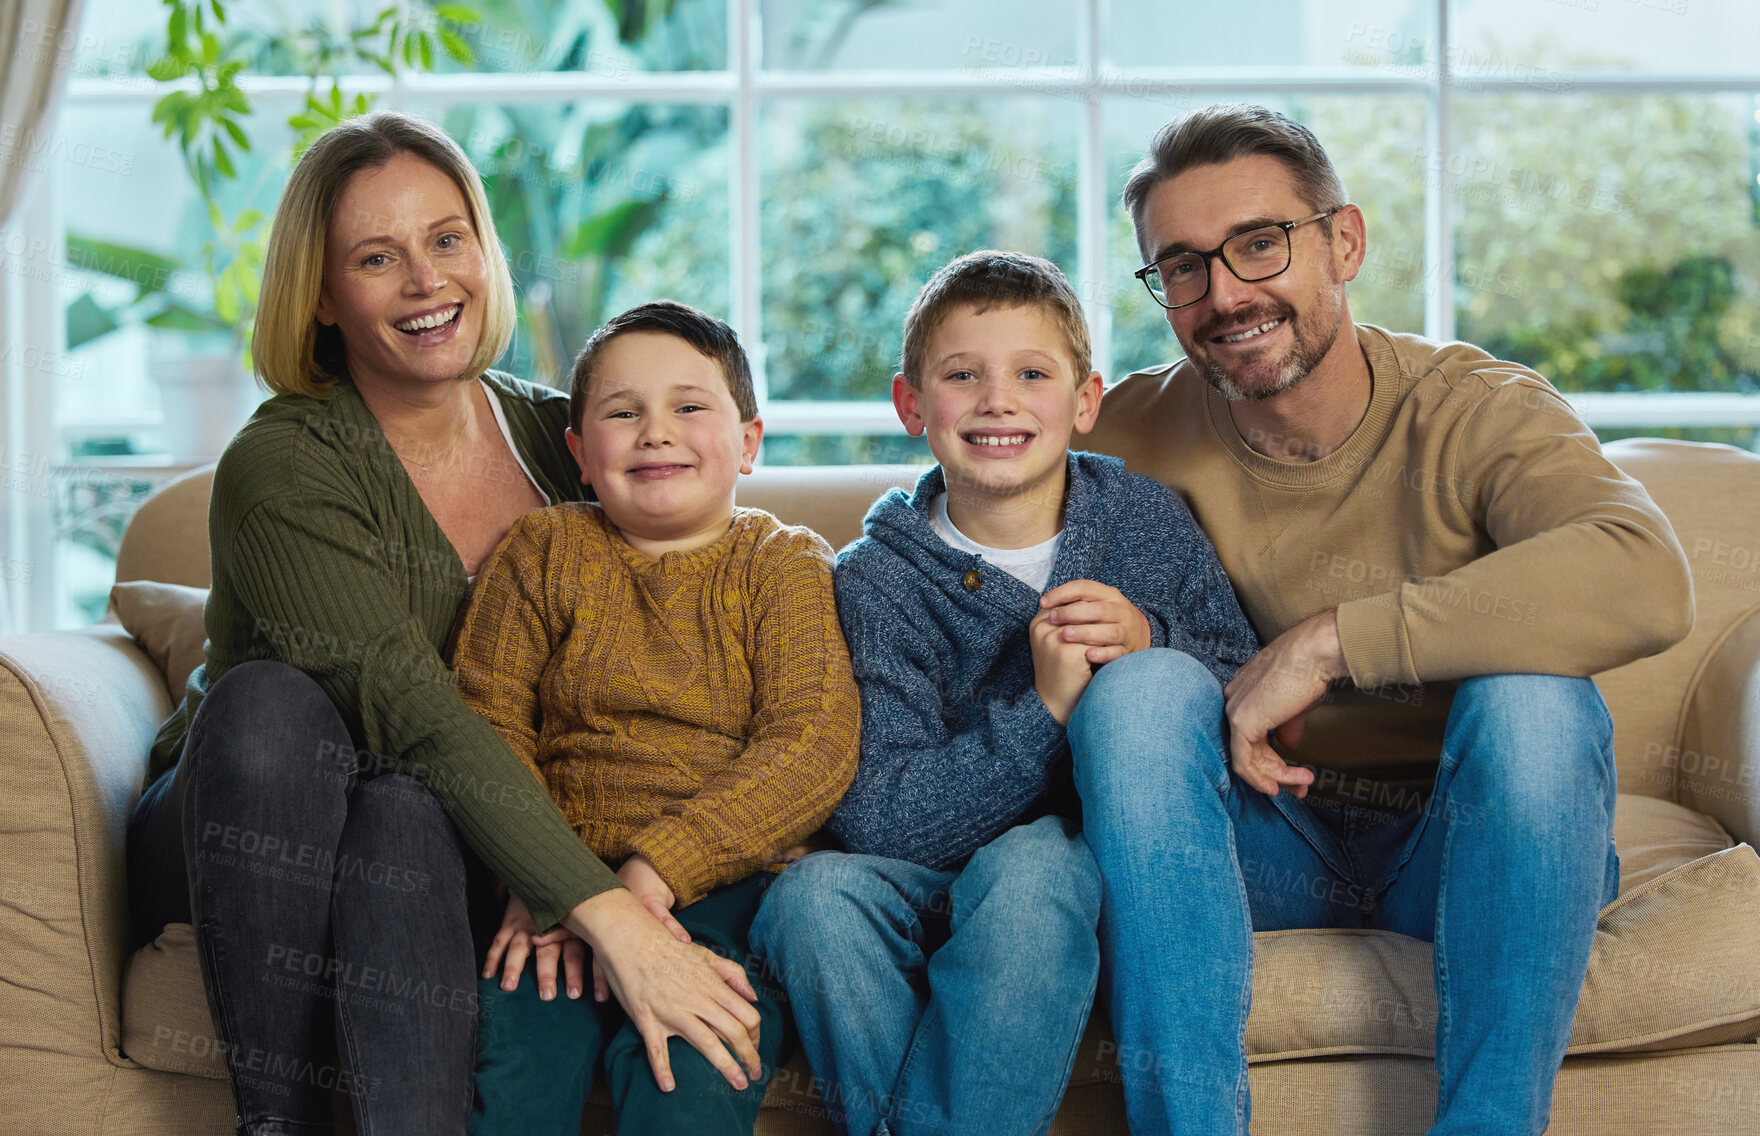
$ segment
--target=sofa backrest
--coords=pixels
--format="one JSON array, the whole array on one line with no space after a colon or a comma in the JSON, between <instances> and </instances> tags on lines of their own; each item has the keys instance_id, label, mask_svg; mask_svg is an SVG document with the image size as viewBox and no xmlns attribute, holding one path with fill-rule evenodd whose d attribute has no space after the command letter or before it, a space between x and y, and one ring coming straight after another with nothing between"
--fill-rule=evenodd
<instances>
[{"instance_id":1,"label":"sofa backrest","mask_svg":"<svg viewBox=\"0 0 1760 1136\"><path fill-rule=\"evenodd\" d=\"M1740 626L1760 613L1760 456L1731 447L1655 439L1628 439L1608 444L1606 454L1645 486L1675 527L1694 575L1696 624L1688 638L1664 653L1596 676L1614 716L1622 791L1674 800L1689 710L1705 660ZM765 467L740 482L738 502L767 509L786 522L813 527L836 549L859 535L861 518L875 499L892 487L911 488L922 469L909 466ZM117 580L147 579L205 588L210 582L206 537L206 514L212 466L171 481L143 505L126 532L118 558ZM1618 606L1610 606L1606 618L1619 620Z\"/></svg>"},{"instance_id":2,"label":"sofa backrest","mask_svg":"<svg viewBox=\"0 0 1760 1136\"><path fill-rule=\"evenodd\" d=\"M1745 626L1751 628L1760 608L1760 455L1728 446L1636 437L1607 444L1606 455L1645 487L1670 520L1686 555L1694 584L1695 625L1684 641L1663 653L1595 676L1614 716L1621 791L1678 800L1682 773L1690 783L1701 776L1704 757L1690 741L1691 714L1707 674L1707 665ZM1642 604L1646 598L1635 594L1607 607L1606 619L1619 622L1621 604ZM1706 802L1693 798L1683 802L1702 808Z\"/></svg>"}]
</instances>

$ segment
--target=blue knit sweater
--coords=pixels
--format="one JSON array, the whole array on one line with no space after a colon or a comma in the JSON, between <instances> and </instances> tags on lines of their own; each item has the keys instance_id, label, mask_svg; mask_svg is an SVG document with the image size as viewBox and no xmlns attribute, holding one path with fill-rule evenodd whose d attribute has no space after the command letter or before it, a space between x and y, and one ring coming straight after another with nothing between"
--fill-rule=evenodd
<instances>
[{"instance_id":1,"label":"blue knit sweater","mask_svg":"<svg viewBox=\"0 0 1760 1136\"><path fill-rule=\"evenodd\" d=\"M956 865L999 834L1037 812L1071 812L1066 733L1037 695L1027 626L1037 613L1039 596L1015 577L944 542L930 527L930 510L946 486L939 466L926 472L909 498L897 488L876 502L864 519L864 535L839 553L835 574L836 599L862 697L861 756L855 781L830 823L849 851L904 859L936 870ZM1086 578L1116 587L1147 616L1154 646L1184 650L1226 683L1259 646L1209 540L1173 491L1107 456L1071 453L1062 540L1048 586ZM965 587L966 573L976 571L981 581L975 591Z\"/></svg>"}]
</instances>

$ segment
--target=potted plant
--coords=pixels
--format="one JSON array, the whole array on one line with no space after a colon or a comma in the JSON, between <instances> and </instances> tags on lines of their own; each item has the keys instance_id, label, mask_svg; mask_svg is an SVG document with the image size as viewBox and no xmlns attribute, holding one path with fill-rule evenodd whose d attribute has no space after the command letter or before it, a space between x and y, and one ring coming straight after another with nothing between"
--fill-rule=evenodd
<instances>
[{"instance_id":1,"label":"potted plant","mask_svg":"<svg viewBox=\"0 0 1760 1136\"><path fill-rule=\"evenodd\" d=\"M479 20L476 10L460 3L435 3L415 9L387 5L367 24L344 26L320 17L267 43L258 35L229 30L225 0L166 0L166 52L146 69L151 78L171 88L156 101L151 117L177 145L206 212L209 234L191 263L139 248L68 234L68 260L77 266L128 281L136 287L131 299L107 307L89 292L67 308L67 345L72 349L123 326L140 325L153 329L147 371L159 388L163 409L163 449L176 460L197 460L215 457L261 397L250 378L249 343L268 235L265 214L252 207L228 208L223 187L239 179L242 156L253 151L250 98L237 81L255 56L272 51L290 56L310 82L301 108L286 121L295 134L290 160L320 134L344 119L370 110L375 97L364 93L345 98L337 74L356 64L367 64L395 77L403 68L432 71L439 51L463 64L472 62L472 51L457 27Z\"/></svg>"}]
</instances>

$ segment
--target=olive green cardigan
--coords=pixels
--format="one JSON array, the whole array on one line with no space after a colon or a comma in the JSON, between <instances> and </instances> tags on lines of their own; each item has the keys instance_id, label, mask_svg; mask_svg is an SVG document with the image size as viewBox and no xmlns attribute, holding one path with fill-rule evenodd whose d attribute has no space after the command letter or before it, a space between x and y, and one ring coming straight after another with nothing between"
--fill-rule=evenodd
<instances>
[{"instance_id":1,"label":"olive green cardigan","mask_svg":"<svg viewBox=\"0 0 1760 1136\"><path fill-rule=\"evenodd\" d=\"M342 383L325 399L281 395L264 402L226 449L215 472L209 518L213 582L205 610L206 664L191 675L184 701L160 729L152 750L149 781L174 765L208 685L233 666L256 659L278 659L310 674L334 702L358 746L424 781L483 860L525 900L540 928L552 927L580 902L618 885L617 877L584 844L494 728L465 704L442 654L469 584L461 563L353 385ZM555 503L584 497L577 468L563 445L569 399L556 391L488 371L518 451L537 484Z\"/></svg>"}]
</instances>

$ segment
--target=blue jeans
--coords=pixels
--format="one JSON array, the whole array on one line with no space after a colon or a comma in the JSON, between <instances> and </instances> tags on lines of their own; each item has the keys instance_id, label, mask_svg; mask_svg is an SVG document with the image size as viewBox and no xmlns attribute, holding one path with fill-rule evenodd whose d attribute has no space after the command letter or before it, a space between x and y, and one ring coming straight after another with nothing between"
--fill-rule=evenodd
<instances>
[{"instance_id":1,"label":"blue jeans","mask_svg":"<svg viewBox=\"0 0 1760 1136\"><path fill-rule=\"evenodd\" d=\"M1246 1134L1249 1108L1244 1038L1251 988L1254 930L1373 926L1433 942L1439 1011L1435 1046L1440 1088L1432 1136L1541 1134L1574 1016L1600 908L1617 894L1618 866L1611 835L1616 788L1610 715L1590 680L1536 675L1486 676L1463 681L1452 705L1432 797L1425 806L1372 823L1362 815L1310 806L1287 793L1269 799L1232 775L1223 738L1223 695L1215 679L1194 659L1160 648L1131 654L1100 669L1073 715L1069 730L1086 830L1105 880L1101 938L1110 974L1110 1004L1132 1133Z\"/></svg>"},{"instance_id":2,"label":"blue jeans","mask_svg":"<svg viewBox=\"0 0 1760 1136\"><path fill-rule=\"evenodd\" d=\"M470 1111L477 1003L476 957L467 912L468 877L480 876L440 802L414 778L392 772L369 778L377 759L352 747L348 730L328 697L306 673L277 661L253 661L231 668L215 682L199 708L177 767L147 788L129 823L127 857L136 945L172 922L193 922L213 1021L227 1060L242 1135L259 1136L332 1133L333 1091L348 1091L361 1136L463 1134Z\"/></svg>"},{"instance_id":3,"label":"blue jeans","mask_svg":"<svg viewBox=\"0 0 1760 1136\"><path fill-rule=\"evenodd\" d=\"M846 1136L972 1133L1027 1136L1047 1131L1063 1095L1094 997L1099 965L1100 882L1092 855L1072 821L1050 816L1007 830L973 855L962 871L934 871L899 859L834 852L817 852L790 866L773 884L751 928L751 944L790 999L801 1042L816 1075L827 1081L825 1097L831 1118Z\"/></svg>"}]
</instances>

